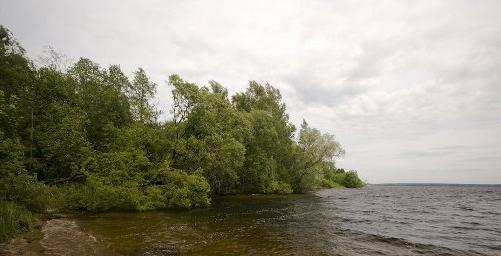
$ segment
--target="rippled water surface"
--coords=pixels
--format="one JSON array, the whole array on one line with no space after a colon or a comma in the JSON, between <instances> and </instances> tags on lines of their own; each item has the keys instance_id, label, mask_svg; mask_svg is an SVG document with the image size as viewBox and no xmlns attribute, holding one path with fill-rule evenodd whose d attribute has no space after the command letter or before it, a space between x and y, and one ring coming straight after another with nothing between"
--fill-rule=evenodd
<instances>
[{"instance_id":1,"label":"rippled water surface","mask_svg":"<svg viewBox=\"0 0 501 256\"><path fill-rule=\"evenodd\" d=\"M138 213L105 213L79 217L76 222L82 231L92 235L98 241L118 254L127 255L335 255L501 255L501 186L433 185L373 185L360 189L342 189L324 190L308 195L276 196L232 196L215 199L211 208L186 211L158 211Z\"/></svg>"}]
</instances>

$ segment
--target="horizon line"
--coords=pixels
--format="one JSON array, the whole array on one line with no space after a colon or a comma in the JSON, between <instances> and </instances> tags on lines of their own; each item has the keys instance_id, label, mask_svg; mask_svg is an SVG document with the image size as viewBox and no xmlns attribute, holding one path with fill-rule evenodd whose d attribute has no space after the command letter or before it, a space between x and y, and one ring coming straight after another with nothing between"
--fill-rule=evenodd
<instances>
[{"instance_id":1,"label":"horizon line","mask_svg":"<svg viewBox=\"0 0 501 256\"><path fill-rule=\"evenodd\" d=\"M435 182L387 182L383 183L365 183L368 185L500 185L501 187L501 183L453 183Z\"/></svg>"}]
</instances>

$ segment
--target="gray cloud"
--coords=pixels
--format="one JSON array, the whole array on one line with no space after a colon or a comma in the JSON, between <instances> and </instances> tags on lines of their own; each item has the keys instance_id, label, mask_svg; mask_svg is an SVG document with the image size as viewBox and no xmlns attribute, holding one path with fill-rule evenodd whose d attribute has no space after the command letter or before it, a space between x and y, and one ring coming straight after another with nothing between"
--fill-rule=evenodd
<instances>
[{"instance_id":1,"label":"gray cloud","mask_svg":"<svg viewBox=\"0 0 501 256\"><path fill-rule=\"evenodd\" d=\"M446 182L501 183L501 144L501 24L501 1L383 1L379 2L353 1L156 1L14 1L0 0L0 22L11 29L34 59L41 54L44 46L49 45L71 57L87 56L104 65L119 63L127 73L142 65L160 86L158 102L163 107L169 107L169 88L164 84L168 74L177 73L186 79L202 84L213 78L228 87L231 92L244 90L250 80L267 81L281 90L293 121L297 124L304 118L324 131L334 133L347 150L347 156L339 162L339 166L356 169L371 182Z\"/></svg>"}]
</instances>

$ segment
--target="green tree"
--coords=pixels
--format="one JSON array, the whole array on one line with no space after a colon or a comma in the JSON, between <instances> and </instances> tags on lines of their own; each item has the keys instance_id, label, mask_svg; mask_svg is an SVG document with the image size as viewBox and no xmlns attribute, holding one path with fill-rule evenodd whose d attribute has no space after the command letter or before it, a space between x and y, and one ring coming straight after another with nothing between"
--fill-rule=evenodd
<instances>
[{"instance_id":1,"label":"green tree","mask_svg":"<svg viewBox=\"0 0 501 256\"><path fill-rule=\"evenodd\" d=\"M313 189L323 175L323 170L325 167L325 163L334 163L335 158L343 156L346 153L339 143L335 140L335 136L327 133L322 134L318 129L312 128L303 120L299 134L298 146L300 150L298 167L295 174L295 183L299 191L307 191Z\"/></svg>"},{"instance_id":2,"label":"green tree","mask_svg":"<svg viewBox=\"0 0 501 256\"><path fill-rule=\"evenodd\" d=\"M151 102L153 100L156 90L157 85L151 82L143 69L139 68L134 74L134 78L131 84L130 82L126 88L126 92L129 97L132 112L135 120L145 123L152 123L156 121L158 116Z\"/></svg>"},{"instance_id":3,"label":"green tree","mask_svg":"<svg viewBox=\"0 0 501 256\"><path fill-rule=\"evenodd\" d=\"M174 75L170 77L170 83L173 87L173 122L176 135L175 153L173 154L174 166L191 172L202 170L214 193L223 194L236 192L238 188L239 174L243 166L245 148L242 143L249 133L249 124L245 117L235 110L227 98L227 90L217 82L211 81L209 87L200 88L194 84L186 82Z\"/></svg>"},{"instance_id":4,"label":"green tree","mask_svg":"<svg viewBox=\"0 0 501 256\"><path fill-rule=\"evenodd\" d=\"M285 105L281 100L281 95L279 90L268 84L264 85L251 81L247 90L243 93L238 93L232 97L233 105L248 118L251 123L252 134L244 143L246 150L246 158L244 168L244 172L241 176L241 182L243 191L247 193L276 193L278 188L287 188L284 190L289 190L291 179L291 170L293 169L295 146L293 139L295 128L289 121L289 118L285 111Z\"/></svg>"},{"instance_id":5,"label":"green tree","mask_svg":"<svg viewBox=\"0 0 501 256\"><path fill-rule=\"evenodd\" d=\"M120 73L117 67L112 67L112 76L108 75L107 70L102 69L95 63L88 59L82 58L69 69L68 74L70 79L68 82L72 89L72 95L75 100L75 105L84 112L89 121L86 130L88 139L92 144L95 149L102 150L107 139L107 129L111 126L120 128L129 124L132 119L127 96L122 93L119 86L121 78Z\"/></svg>"}]
</instances>

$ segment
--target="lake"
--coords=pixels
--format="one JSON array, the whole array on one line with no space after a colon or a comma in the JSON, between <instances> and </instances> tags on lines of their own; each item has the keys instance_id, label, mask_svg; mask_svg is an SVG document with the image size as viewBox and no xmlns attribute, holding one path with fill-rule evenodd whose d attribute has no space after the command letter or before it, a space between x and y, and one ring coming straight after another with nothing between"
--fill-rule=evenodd
<instances>
[{"instance_id":1,"label":"lake","mask_svg":"<svg viewBox=\"0 0 501 256\"><path fill-rule=\"evenodd\" d=\"M75 218L67 228L79 230L90 237L90 241L96 243L91 252L83 246L78 254L101 254L95 249L100 247L109 254L128 255L501 255L501 186L455 185L369 185L361 189L338 189L322 190L311 194L282 196L278 195L230 196L216 198L210 208L181 211L156 211L136 213L115 212L83 215ZM53 240L86 240L63 230L53 232ZM45 245L57 251L57 246L69 246L63 242L55 246L46 241Z\"/></svg>"}]
</instances>

